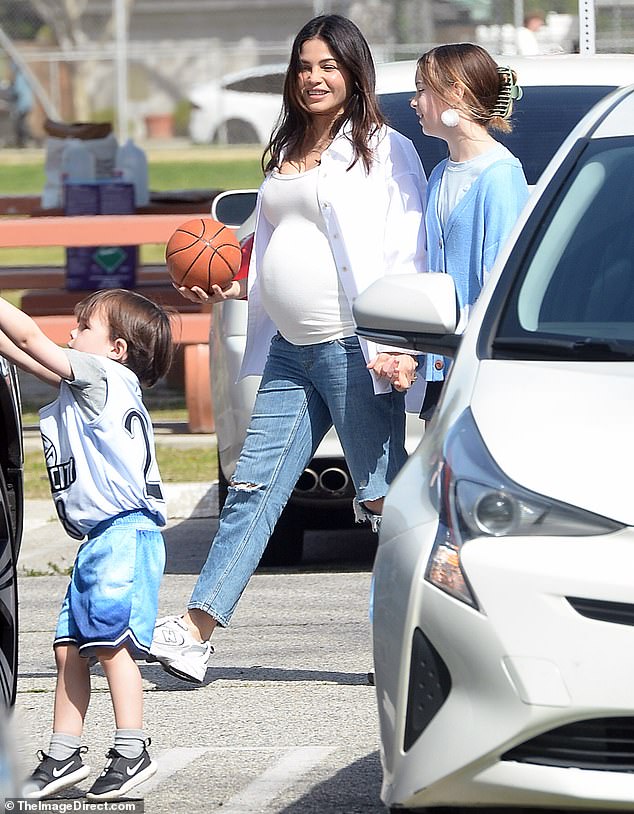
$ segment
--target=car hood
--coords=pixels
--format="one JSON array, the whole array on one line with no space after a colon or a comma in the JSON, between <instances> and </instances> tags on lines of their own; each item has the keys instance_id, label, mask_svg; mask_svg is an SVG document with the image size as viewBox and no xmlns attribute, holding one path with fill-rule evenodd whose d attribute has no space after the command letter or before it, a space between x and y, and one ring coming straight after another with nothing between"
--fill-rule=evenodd
<instances>
[{"instance_id":1,"label":"car hood","mask_svg":"<svg viewBox=\"0 0 634 814\"><path fill-rule=\"evenodd\" d=\"M634 362L551 362L487 360L480 363L471 400L472 413L487 447L502 470L517 483L531 490L629 525L634 525L634 502L632 498L634 453Z\"/></svg>"}]
</instances>

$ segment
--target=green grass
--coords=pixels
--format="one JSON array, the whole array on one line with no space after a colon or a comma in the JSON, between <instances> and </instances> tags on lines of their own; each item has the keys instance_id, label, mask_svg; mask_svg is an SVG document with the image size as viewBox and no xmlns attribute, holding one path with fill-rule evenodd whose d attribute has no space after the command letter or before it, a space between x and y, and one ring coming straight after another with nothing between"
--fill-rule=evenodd
<instances>
[{"instance_id":1,"label":"green grass","mask_svg":"<svg viewBox=\"0 0 634 814\"><path fill-rule=\"evenodd\" d=\"M148 171L150 188L153 192L198 189L257 188L263 179L260 164L261 148L220 148L191 146L186 148L155 150L148 149ZM6 150L0 152L0 195L25 194L40 194L45 182L44 162L45 158L44 151L18 151ZM17 267L33 265L38 266L63 266L65 262L65 249L56 247L0 249L0 266ZM141 247L140 260L141 264L158 264L164 261L164 245L146 245Z\"/></svg>"},{"instance_id":2,"label":"green grass","mask_svg":"<svg viewBox=\"0 0 634 814\"><path fill-rule=\"evenodd\" d=\"M216 446L205 439L199 446L191 447L185 446L177 448L178 455L173 445L161 444L159 439L156 445L157 459L164 483L200 482L210 482L217 479ZM43 453L39 448L25 452L24 482L26 499L43 499L50 498L50 489L44 463Z\"/></svg>"},{"instance_id":3,"label":"green grass","mask_svg":"<svg viewBox=\"0 0 634 814\"><path fill-rule=\"evenodd\" d=\"M259 148L237 149L193 148L156 151L148 150L148 172L150 189L156 192L171 190L247 188L260 186L262 178ZM45 156L43 151L27 151L22 157L18 151L0 151L0 195L23 194L40 194L45 184L44 160Z\"/></svg>"},{"instance_id":4,"label":"green grass","mask_svg":"<svg viewBox=\"0 0 634 814\"><path fill-rule=\"evenodd\" d=\"M258 187L262 179L262 174L259 164L259 159L224 159L213 161L197 161L161 162L149 164L149 184L151 190L199 189L212 189L247 188Z\"/></svg>"},{"instance_id":5,"label":"green grass","mask_svg":"<svg viewBox=\"0 0 634 814\"><path fill-rule=\"evenodd\" d=\"M206 436L200 436L200 443L196 443L196 436L190 436L195 445L188 444L176 447L171 444L162 442L161 433L157 432L155 436L157 459L164 483L194 482L210 482L217 479L217 460L215 443ZM158 386L144 391L143 398L156 427L171 422L187 423L187 414L182 389ZM41 499L50 498L50 491L41 448L39 444L33 449L28 449L25 454L25 495L27 499ZM49 397L35 398L26 394L22 408L22 418L24 427L36 427L39 421L38 410L47 401Z\"/></svg>"},{"instance_id":6,"label":"green grass","mask_svg":"<svg viewBox=\"0 0 634 814\"><path fill-rule=\"evenodd\" d=\"M172 397L162 397L161 401L151 402L147 396L147 390L144 394L144 401L150 412L152 420L156 425L168 422L175 422L186 423L188 419L188 412L185 406L182 390L178 389ZM22 416L24 427L36 427L39 422L38 411L46 399L40 404L29 402L23 403Z\"/></svg>"},{"instance_id":7,"label":"green grass","mask_svg":"<svg viewBox=\"0 0 634 814\"><path fill-rule=\"evenodd\" d=\"M148 177L151 190L158 191L180 189L242 189L259 186L262 179L259 158L226 159L217 160L165 161L155 161L148 164ZM0 195L37 195L43 190L45 179L43 158L41 164L4 165L0 174Z\"/></svg>"}]
</instances>

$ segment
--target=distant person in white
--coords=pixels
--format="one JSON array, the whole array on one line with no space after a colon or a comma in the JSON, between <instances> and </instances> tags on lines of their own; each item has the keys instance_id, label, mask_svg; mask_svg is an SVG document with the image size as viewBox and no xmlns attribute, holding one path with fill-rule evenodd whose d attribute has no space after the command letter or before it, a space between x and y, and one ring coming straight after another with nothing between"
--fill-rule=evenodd
<instances>
[{"instance_id":1,"label":"distant person in white","mask_svg":"<svg viewBox=\"0 0 634 814\"><path fill-rule=\"evenodd\" d=\"M67 348L60 348L45 335L31 318L0 297L0 354L59 390L58 398L40 410L40 425L50 486L57 513L68 535L81 541L58 620L54 643L57 674L52 733L48 752L38 752L40 762L26 783L21 796L39 800L86 779L91 769L81 759L86 747L80 744L91 693L90 666L98 661L106 676L114 711L117 732L104 769L85 796L97 800L117 799L154 774L157 766L147 752L148 741L143 730L143 698L141 674L135 660L148 656L158 605L158 593L165 562L165 548L160 528L166 524L166 512L155 454L152 424L142 399L140 383L150 386L168 372L173 352L170 319L164 309L139 294L121 288L92 293L76 306L77 326L71 331Z\"/></svg>"},{"instance_id":2,"label":"distant person in white","mask_svg":"<svg viewBox=\"0 0 634 814\"><path fill-rule=\"evenodd\" d=\"M538 11L534 11L525 16L523 26L519 27L516 33L517 49L517 53L521 55L538 55L542 50L536 33L544 26L545 20L542 12Z\"/></svg>"}]
</instances>

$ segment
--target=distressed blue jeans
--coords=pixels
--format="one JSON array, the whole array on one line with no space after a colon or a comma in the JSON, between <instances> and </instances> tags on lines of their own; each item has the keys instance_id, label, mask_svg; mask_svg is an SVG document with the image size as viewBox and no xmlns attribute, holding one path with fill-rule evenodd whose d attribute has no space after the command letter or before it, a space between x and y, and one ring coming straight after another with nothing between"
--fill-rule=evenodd
<instances>
[{"instance_id":1,"label":"distressed blue jeans","mask_svg":"<svg viewBox=\"0 0 634 814\"><path fill-rule=\"evenodd\" d=\"M363 502L384 497L390 484L406 460L404 395L396 391L375 396L370 375L357 338L352 337L311 345L293 346L278 334L273 338L247 434L219 521L219 526L187 607L203 610L224 627L228 624L239 599L257 566L279 517L294 487L327 431L334 424L341 443L358 499Z\"/></svg>"}]
</instances>

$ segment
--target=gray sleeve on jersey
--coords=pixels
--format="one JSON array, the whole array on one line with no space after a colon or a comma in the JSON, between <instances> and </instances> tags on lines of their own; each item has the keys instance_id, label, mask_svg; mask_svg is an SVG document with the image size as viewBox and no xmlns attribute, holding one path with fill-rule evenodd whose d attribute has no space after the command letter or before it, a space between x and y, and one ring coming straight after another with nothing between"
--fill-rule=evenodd
<instances>
[{"instance_id":1,"label":"gray sleeve on jersey","mask_svg":"<svg viewBox=\"0 0 634 814\"><path fill-rule=\"evenodd\" d=\"M69 348L64 349L68 357L73 373L73 379L66 382L71 387L79 408L91 420L101 413L106 403L107 393L107 382L105 366L99 356L93 354L75 350Z\"/></svg>"}]
</instances>

